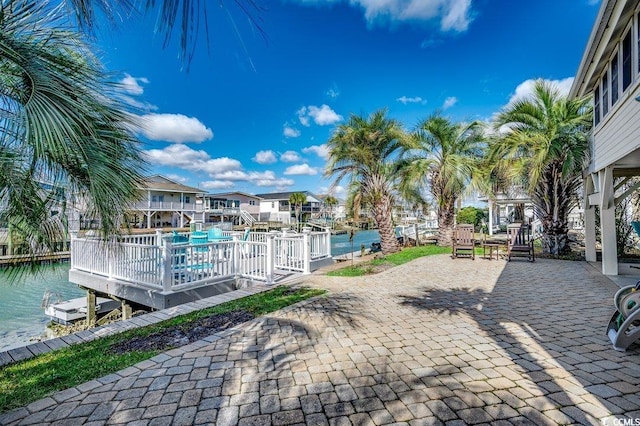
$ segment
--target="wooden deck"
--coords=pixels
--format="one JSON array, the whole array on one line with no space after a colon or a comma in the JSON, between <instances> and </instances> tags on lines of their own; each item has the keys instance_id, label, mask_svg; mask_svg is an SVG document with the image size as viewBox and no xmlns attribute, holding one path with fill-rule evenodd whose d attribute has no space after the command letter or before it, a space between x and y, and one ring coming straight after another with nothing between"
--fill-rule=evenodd
<instances>
[{"instance_id":1,"label":"wooden deck","mask_svg":"<svg viewBox=\"0 0 640 426\"><path fill-rule=\"evenodd\" d=\"M258 282L273 284L294 275L307 274L320 267L334 262L330 252L330 232L307 232L298 234L268 233L251 232L246 240L242 240L242 233L225 233L225 240L204 242L197 244L189 233L181 233L189 242L174 243L174 235L158 231L154 234L131 236L108 242L99 239L72 238L70 281L97 293L134 302L151 308L162 309L227 292L236 289L239 283Z\"/></svg>"}]
</instances>

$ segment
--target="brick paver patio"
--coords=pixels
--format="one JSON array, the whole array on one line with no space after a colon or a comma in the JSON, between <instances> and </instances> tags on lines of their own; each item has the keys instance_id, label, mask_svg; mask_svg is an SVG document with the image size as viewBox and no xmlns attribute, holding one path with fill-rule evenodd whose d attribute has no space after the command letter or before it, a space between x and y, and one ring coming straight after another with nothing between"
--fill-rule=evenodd
<instances>
[{"instance_id":1,"label":"brick paver patio","mask_svg":"<svg viewBox=\"0 0 640 426\"><path fill-rule=\"evenodd\" d=\"M319 425L448 424L612 424L615 419L640 419L640 348L634 345L626 354L614 351L604 332L613 307L612 297L617 287L586 262L538 260L534 263L455 259L444 255L423 258L377 275L347 279L314 275L304 278L301 284L331 289L327 296L307 301L187 346L170 351L115 374L67 390L0 416L0 424L82 424L189 425L193 424L240 425L278 425L301 424Z\"/></svg>"}]
</instances>

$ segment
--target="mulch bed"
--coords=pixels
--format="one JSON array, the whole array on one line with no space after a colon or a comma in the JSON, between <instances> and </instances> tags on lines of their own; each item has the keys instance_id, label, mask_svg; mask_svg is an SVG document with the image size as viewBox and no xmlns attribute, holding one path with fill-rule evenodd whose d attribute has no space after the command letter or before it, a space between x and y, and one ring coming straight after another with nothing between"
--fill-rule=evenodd
<instances>
[{"instance_id":1,"label":"mulch bed","mask_svg":"<svg viewBox=\"0 0 640 426\"><path fill-rule=\"evenodd\" d=\"M122 354L131 351L148 351L153 350L162 351L177 347L183 346L202 339L215 333L245 322L252 320L256 317L249 312L242 310L238 310L220 314L216 314L201 318L188 324L182 324L167 328L159 332L153 333L145 337L137 337L115 344L110 348L110 352L116 354Z\"/></svg>"}]
</instances>

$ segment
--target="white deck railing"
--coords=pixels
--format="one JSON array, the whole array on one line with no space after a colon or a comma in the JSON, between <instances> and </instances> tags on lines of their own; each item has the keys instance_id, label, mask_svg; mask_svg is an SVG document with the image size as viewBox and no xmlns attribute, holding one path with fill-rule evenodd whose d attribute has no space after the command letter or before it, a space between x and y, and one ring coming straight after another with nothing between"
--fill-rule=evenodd
<instances>
[{"instance_id":1,"label":"white deck railing","mask_svg":"<svg viewBox=\"0 0 640 426\"><path fill-rule=\"evenodd\" d=\"M305 273L311 273L311 261L331 256L329 231L312 233L308 230L299 234L291 234L274 232L266 233L251 232L246 240L242 240L243 232L226 232L222 234L233 238L227 241L214 241L201 244L183 243L172 243L173 235L158 231L154 234L123 236L112 242L91 238L72 238L71 251L71 269L111 279L115 279L163 292L174 292L237 278L245 278L272 283L277 269Z\"/></svg>"}]
</instances>

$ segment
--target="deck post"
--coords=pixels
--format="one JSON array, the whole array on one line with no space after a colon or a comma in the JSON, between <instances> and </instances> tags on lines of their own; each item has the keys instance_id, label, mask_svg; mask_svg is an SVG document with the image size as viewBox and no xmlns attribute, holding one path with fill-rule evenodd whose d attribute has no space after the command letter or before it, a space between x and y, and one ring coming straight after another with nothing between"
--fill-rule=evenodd
<instances>
[{"instance_id":1,"label":"deck post","mask_svg":"<svg viewBox=\"0 0 640 426\"><path fill-rule=\"evenodd\" d=\"M161 280L164 292L167 293L171 291L173 275L172 277L172 242L167 238L162 246L162 263Z\"/></svg>"},{"instance_id":2,"label":"deck post","mask_svg":"<svg viewBox=\"0 0 640 426\"><path fill-rule=\"evenodd\" d=\"M311 228L306 227L302 229L303 233L303 239L302 237L303 243L303 274L307 275L310 274L311 251L310 248L310 238Z\"/></svg>"},{"instance_id":3,"label":"deck post","mask_svg":"<svg viewBox=\"0 0 640 426\"><path fill-rule=\"evenodd\" d=\"M75 259L76 259L76 255L74 255L74 243L78 236L78 231L74 230L70 232L70 249L69 247L70 255L70 269L74 269L74 265L76 264Z\"/></svg>"},{"instance_id":4,"label":"deck post","mask_svg":"<svg viewBox=\"0 0 640 426\"><path fill-rule=\"evenodd\" d=\"M105 246L106 246L108 263L108 278L109 280L113 280L114 273L115 269L115 257L114 252L116 248L115 249L115 244L111 242L107 242Z\"/></svg>"},{"instance_id":5,"label":"deck post","mask_svg":"<svg viewBox=\"0 0 640 426\"><path fill-rule=\"evenodd\" d=\"M332 256L331 251L331 231L328 229L325 230L326 236L325 240L326 246L326 254L330 257Z\"/></svg>"},{"instance_id":6,"label":"deck post","mask_svg":"<svg viewBox=\"0 0 640 426\"><path fill-rule=\"evenodd\" d=\"M233 271L236 278L240 277L240 264L241 266L240 257L240 241L237 234L236 236L234 233L233 238Z\"/></svg>"},{"instance_id":7,"label":"deck post","mask_svg":"<svg viewBox=\"0 0 640 426\"><path fill-rule=\"evenodd\" d=\"M156 235L155 239L156 237L155 245L160 246L164 245L163 244L163 233L162 229L156 229L155 233Z\"/></svg>"},{"instance_id":8,"label":"deck post","mask_svg":"<svg viewBox=\"0 0 640 426\"><path fill-rule=\"evenodd\" d=\"M275 239L276 233L268 233L266 243L266 259L265 272L266 284L273 284L274 274L275 252Z\"/></svg>"},{"instance_id":9,"label":"deck post","mask_svg":"<svg viewBox=\"0 0 640 426\"><path fill-rule=\"evenodd\" d=\"M96 318L96 295L95 290L87 289L87 305L86 322L88 327L92 327L95 326Z\"/></svg>"}]
</instances>

